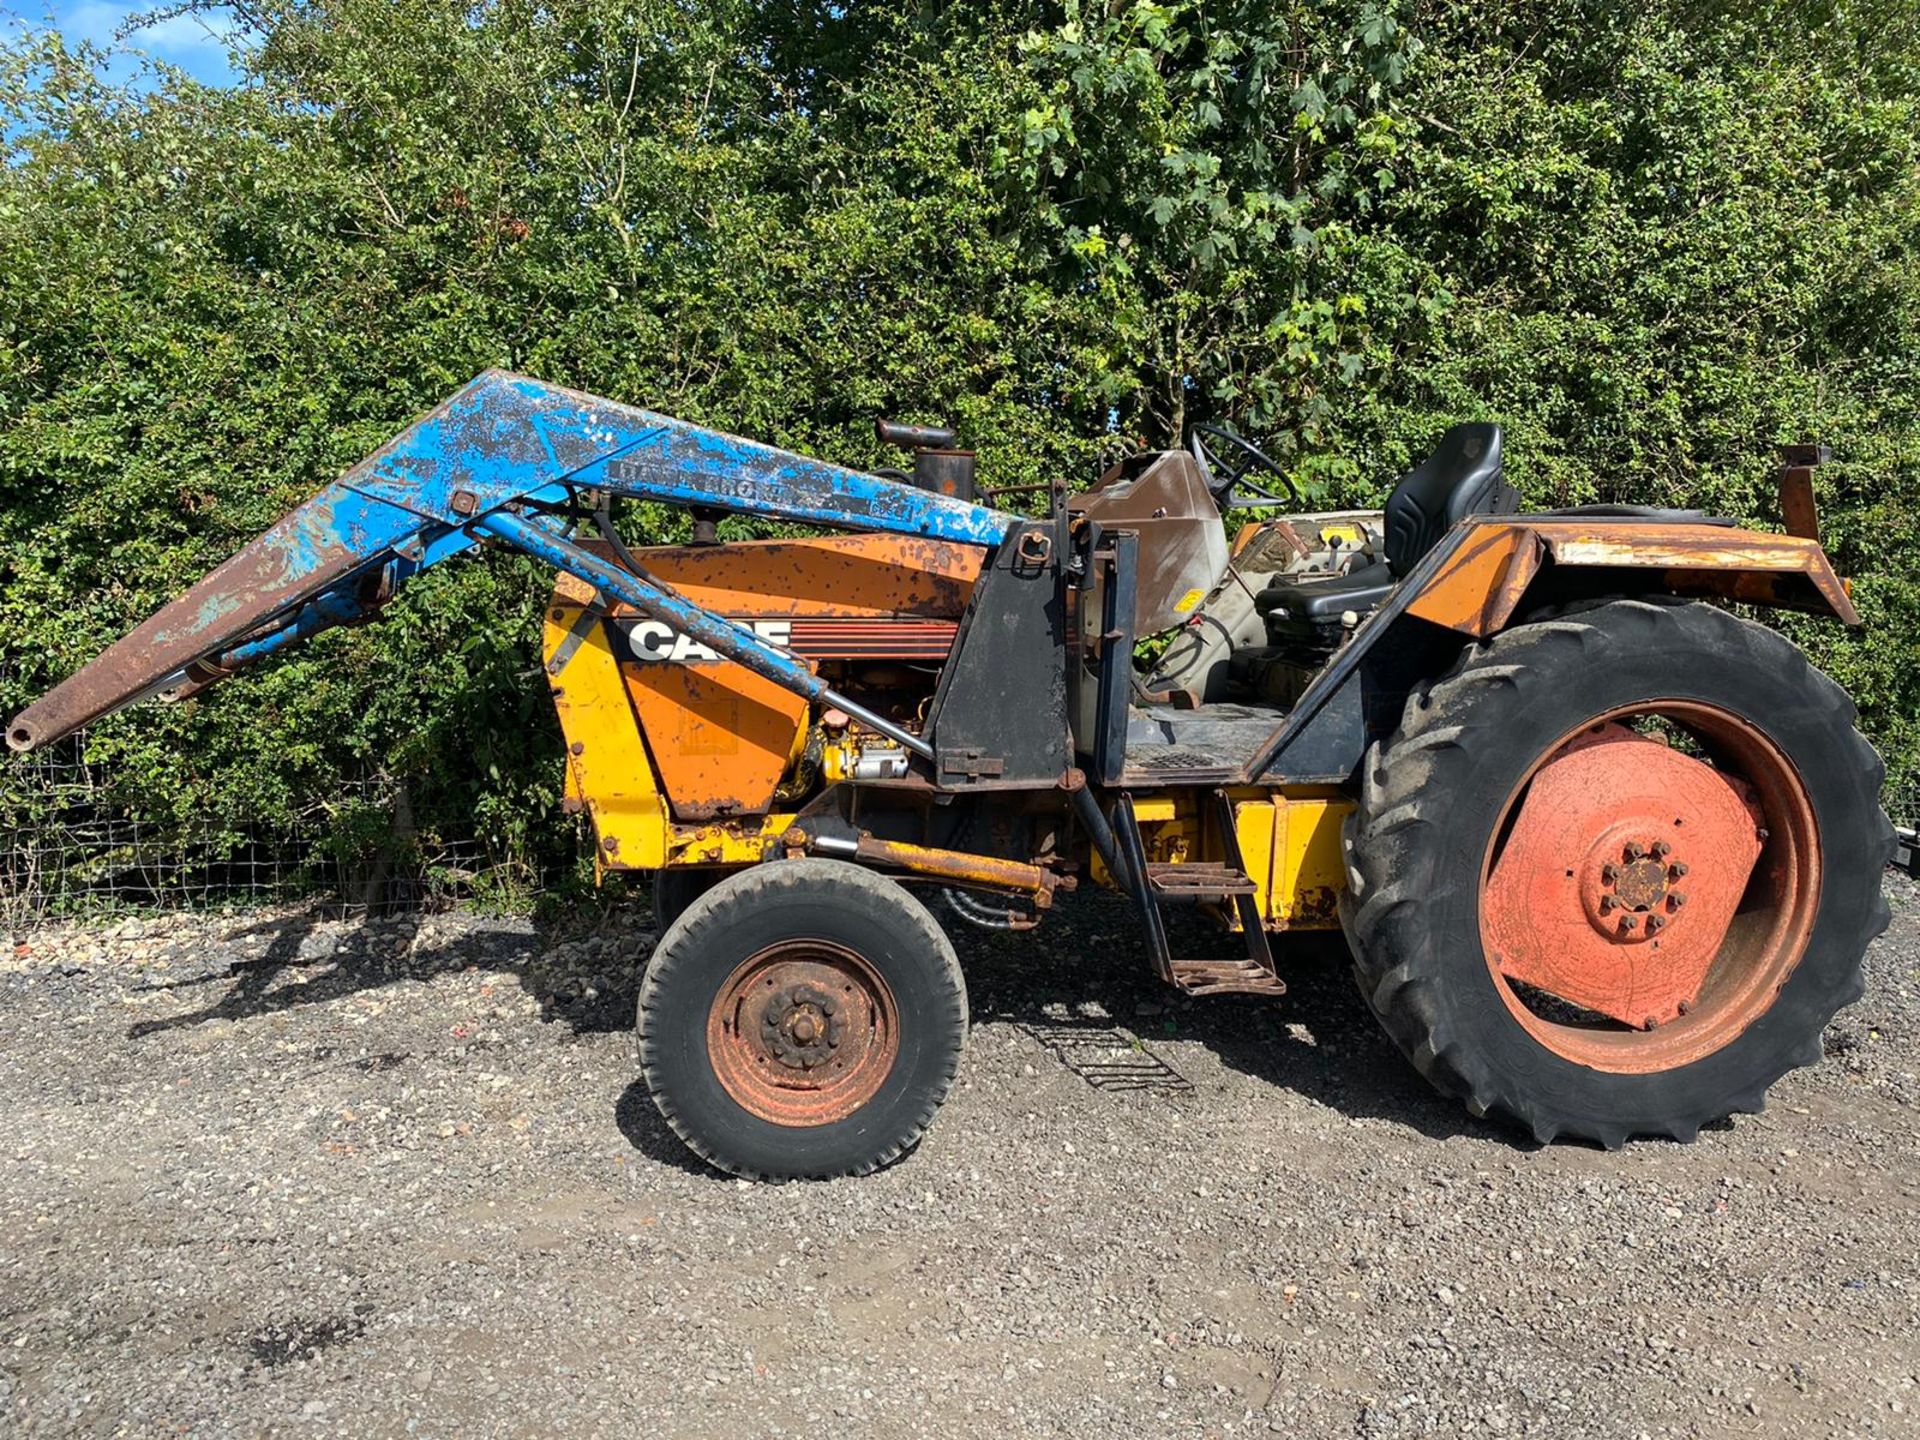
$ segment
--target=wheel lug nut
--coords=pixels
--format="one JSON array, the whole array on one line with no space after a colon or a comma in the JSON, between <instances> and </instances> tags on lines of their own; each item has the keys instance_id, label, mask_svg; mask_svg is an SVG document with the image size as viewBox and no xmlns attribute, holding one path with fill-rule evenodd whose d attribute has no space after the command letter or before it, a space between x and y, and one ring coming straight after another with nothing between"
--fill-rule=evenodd
<instances>
[{"instance_id":1,"label":"wheel lug nut","mask_svg":"<svg viewBox=\"0 0 1920 1440\"><path fill-rule=\"evenodd\" d=\"M1689 873L1689 867L1683 862L1675 862L1668 867L1669 878L1677 879L1682 878Z\"/></svg>"},{"instance_id":2,"label":"wheel lug nut","mask_svg":"<svg viewBox=\"0 0 1920 1440\"><path fill-rule=\"evenodd\" d=\"M1667 897L1671 908L1676 910L1685 905L1688 896L1681 892L1672 892Z\"/></svg>"},{"instance_id":3,"label":"wheel lug nut","mask_svg":"<svg viewBox=\"0 0 1920 1440\"><path fill-rule=\"evenodd\" d=\"M1601 914L1609 914L1615 907L1616 902L1612 896L1603 896L1599 898L1598 907Z\"/></svg>"},{"instance_id":4,"label":"wheel lug nut","mask_svg":"<svg viewBox=\"0 0 1920 1440\"><path fill-rule=\"evenodd\" d=\"M1619 922L1619 929L1624 933L1632 933L1638 929L1638 919L1633 915L1623 915Z\"/></svg>"},{"instance_id":5,"label":"wheel lug nut","mask_svg":"<svg viewBox=\"0 0 1920 1440\"><path fill-rule=\"evenodd\" d=\"M1672 846L1667 842L1663 840L1655 843L1651 850L1655 857L1665 859L1671 852Z\"/></svg>"},{"instance_id":6,"label":"wheel lug nut","mask_svg":"<svg viewBox=\"0 0 1920 1440\"><path fill-rule=\"evenodd\" d=\"M1627 843L1624 849L1624 857L1628 862L1638 861L1646 856L1646 848L1637 841Z\"/></svg>"},{"instance_id":7,"label":"wheel lug nut","mask_svg":"<svg viewBox=\"0 0 1920 1440\"><path fill-rule=\"evenodd\" d=\"M1617 881L1619 873L1618 866L1609 861L1602 866L1601 875L1604 884L1612 884Z\"/></svg>"},{"instance_id":8,"label":"wheel lug nut","mask_svg":"<svg viewBox=\"0 0 1920 1440\"><path fill-rule=\"evenodd\" d=\"M1666 921L1664 916L1657 914L1650 914L1647 920L1647 928L1650 933L1658 931L1665 925Z\"/></svg>"}]
</instances>

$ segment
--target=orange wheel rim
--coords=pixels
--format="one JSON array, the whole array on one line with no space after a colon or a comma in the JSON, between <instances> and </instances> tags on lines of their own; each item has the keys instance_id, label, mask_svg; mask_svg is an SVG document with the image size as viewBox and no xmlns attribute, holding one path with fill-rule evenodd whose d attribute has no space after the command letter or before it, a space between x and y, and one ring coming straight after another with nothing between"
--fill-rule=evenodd
<instances>
[{"instance_id":1,"label":"orange wheel rim","mask_svg":"<svg viewBox=\"0 0 1920 1440\"><path fill-rule=\"evenodd\" d=\"M1714 705L1674 700L1648 702L1603 714L1552 746L1509 796L1482 868L1480 926L1486 960L1505 1006L1539 1043L1568 1061L1615 1073L1652 1073L1681 1067L1722 1048L1766 1012L1806 950L1819 900L1818 830L1804 783L1786 755L1758 727Z\"/></svg>"},{"instance_id":2,"label":"orange wheel rim","mask_svg":"<svg viewBox=\"0 0 1920 1440\"><path fill-rule=\"evenodd\" d=\"M824 940L800 940L768 948L740 963L722 984L709 1011L706 1036L709 1055L720 1084L738 1105L762 1120L789 1127L820 1126L848 1117L874 1098L893 1069L899 1050L899 1023L894 997L878 971L857 952Z\"/></svg>"}]
</instances>

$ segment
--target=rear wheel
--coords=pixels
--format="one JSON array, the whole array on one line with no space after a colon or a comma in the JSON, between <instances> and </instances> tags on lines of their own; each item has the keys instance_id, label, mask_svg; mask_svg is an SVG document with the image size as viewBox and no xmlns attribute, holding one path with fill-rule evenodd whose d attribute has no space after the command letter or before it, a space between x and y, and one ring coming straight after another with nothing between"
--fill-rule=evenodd
<instances>
[{"instance_id":1,"label":"rear wheel","mask_svg":"<svg viewBox=\"0 0 1920 1440\"><path fill-rule=\"evenodd\" d=\"M762 865L728 876L689 906L656 946L639 998L637 1029L647 1087L669 1125L699 1156L730 1173L765 1179L820 1178L867 1173L894 1160L917 1143L952 1083L967 1029L965 990L951 942L917 899L889 880L843 862L810 858Z\"/></svg>"},{"instance_id":2,"label":"rear wheel","mask_svg":"<svg viewBox=\"0 0 1920 1440\"><path fill-rule=\"evenodd\" d=\"M1709 606L1614 601L1518 627L1468 651L1450 675L1411 699L1399 730L1366 757L1362 798L1345 832L1350 883L1342 907L1362 991L1396 1043L1434 1084L1480 1113L1501 1112L1546 1141L1567 1134L1615 1146L1635 1132L1691 1139L1703 1123L1762 1107L1765 1089L1787 1069L1819 1059L1821 1030L1837 1009L1860 994L1863 951L1889 920L1879 883L1894 837L1877 799L1882 770L1843 693L1779 634Z\"/></svg>"}]
</instances>

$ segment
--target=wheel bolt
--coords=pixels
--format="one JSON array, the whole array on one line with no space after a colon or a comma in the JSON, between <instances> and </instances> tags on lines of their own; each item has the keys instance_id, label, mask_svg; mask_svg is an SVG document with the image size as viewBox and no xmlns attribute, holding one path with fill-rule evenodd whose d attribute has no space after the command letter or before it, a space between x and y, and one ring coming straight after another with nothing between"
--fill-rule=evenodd
<instances>
[{"instance_id":1,"label":"wheel bolt","mask_svg":"<svg viewBox=\"0 0 1920 1440\"><path fill-rule=\"evenodd\" d=\"M1668 867L1669 878L1676 879L1684 877L1689 873L1689 867L1683 862L1675 862Z\"/></svg>"},{"instance_id":2,"label":"wheel bolt","mask_svg":"<svg viewBox=\"0 0 1920 1440\"><path fill-rule=\"evenodd\" d=\"M1619 929L1624 933L1631 933L1638 929L1638 919L1633 915L1623 915L1619 922Z\"/></svg>"},{"instance_id":3,"label":"wheel bolt","mask_svg":"<svg viewBox=\"0 0 1920 1440\"><path fill-rule=\"evenodd\" d=\"M1665 859L1671 852L1671 845L1663 840L1655 843L1652 848L1652 852L1656 858Z\"/></svg>"},{"instance_id":4,"label":"wheel bolt","mask_svg":"<svg viewBox=\"0 0 1920 1440\"><path fill-rule=\"evenodd\" d=\"M1665 917L1658 914L1650 914L1647 920L1647 926L1649 933L1656 932L1664 926L1666 922Z\"/></svg>"},{"instance_id":5,"label":"wheel bolt","mask_svg":"<svg viewBox=\"0 0 1920 1440\"><path fill-rule=\"evenodd\" d=\"M1686 904L1687 896L1681 892L1672 892L1667 896L1671 909L1677 910Z\"/></svg>"},{"instance_id":6,"label":"wheel bolt","mask_svg":"<svg viewBox=\"0 0 1920 1440\"><path fill-rule=\"evenodd\" d=\"M1627 843L1624 850L1625 859L1630 862L1637 861L1644 858L1647 852L1644 846L1636 841Z\"/></svg>"},{"instance_id":7,"label":"wheel bolt","mask_svg":"<svg viewBox=\"0 0 1920 1440\"><path fill-rule=\"evenodd\" d=\"M1617 881L1619 873L1619 867L1609 861L1602 866L1601 875L1604 884L1612 884Z\"/></svg>"},{"instance_id":8,"label":"wheel bolt","mask_svg":"<svg viewBox=\"0 0 1920 1440\"><path fill-rule=\"evenodd\" d=\"M1598 907L1601 914L1608 914L1615 908L1616 902L1613 896L1603 896L1599 898Z\"/></svg>"}]
</instances>

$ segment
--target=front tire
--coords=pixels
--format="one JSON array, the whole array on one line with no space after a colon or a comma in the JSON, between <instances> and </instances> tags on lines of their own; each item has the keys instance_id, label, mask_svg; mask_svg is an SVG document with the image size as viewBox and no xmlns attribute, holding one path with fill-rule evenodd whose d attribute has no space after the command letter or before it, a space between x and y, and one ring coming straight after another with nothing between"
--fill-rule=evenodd
<instances>
[{"instance_id":1,"label":"front tire","mask_svg":"<svg viewBox=\"0 0 1920 1440\"><path fill-rule=\"evenodd\" d=\"M1525 1126L1541 1142L1568 1135L1615 1147L1633 1133L1692 1140L1702 1124L1763 1107L1765 1090L1787 1070L1819 1059L1823 1026L1861 992L1863 951L1890 919L1879 885L1895 837L1877 801L1883 771L1845 695L1779 634L1710 606L1618 600L1519 626L1467 651L1449 675L1410 698L1399 730L1366 755L1361 800L1344 831L1349 877L1341 908L1362 993L1396 1044L1439 1090Z\"/></svg>"},{"instance_id":2,"label":"front tire","mask_svg":"<svg viewBox=\"0 0 1920 1440\"><path fill-rule=\"evenodd\" d=\"M682 867L667 867L654 872L651 894L651 906L656 931L662 936L697 899L719 882L726 872L710 869Z\"/></svg>"},{"instance_id":3,"label":"front tire","mask_svg":"<svg viewBox=\"0 0 1920 1440\"><path fill-rule=\"evenodd\" d=\"M668 1124L697 1155L724 1171L755 1179L828 1178L869 1173L899 1158L918 1142L953 1082L968 1025L964 984L951 942L918 900L892 881L842 861L808 858L765 864L728 876L690 904L657 945L639 995L637 1022L640 1059L648 1089Z\"/></svg>"}]
</instances>

